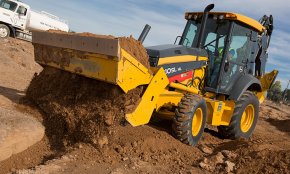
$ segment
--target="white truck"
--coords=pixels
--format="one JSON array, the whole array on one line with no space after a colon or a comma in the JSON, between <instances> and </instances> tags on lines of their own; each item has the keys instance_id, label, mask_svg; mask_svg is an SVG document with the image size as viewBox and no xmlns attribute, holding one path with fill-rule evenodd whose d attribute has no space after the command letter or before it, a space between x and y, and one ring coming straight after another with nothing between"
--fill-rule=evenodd
<instances>
[{"instance_id":1,"label":"white truck","mask_svg":"<svg viewBox=\"0 0 290 174\"><path fill-rule=\"evenodd\" d=\"M51 29L64 31L69 32L69 27L66 21L63 20L58 17L43 11L39 12L32 10L30 6L18 0L0 0L0 38L6 38L10 36L22 39L31 41L31 32L34 30L43 30L45 31Z\"/></svg>"}]
</instances>

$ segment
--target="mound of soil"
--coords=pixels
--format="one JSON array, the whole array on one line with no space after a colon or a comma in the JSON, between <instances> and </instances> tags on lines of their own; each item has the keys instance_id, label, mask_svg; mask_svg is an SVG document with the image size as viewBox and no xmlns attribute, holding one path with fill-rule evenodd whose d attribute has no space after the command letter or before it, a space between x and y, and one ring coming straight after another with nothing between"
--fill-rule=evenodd
<instances>
[{"instance_id":1,"label":"mound of soil","mask_svg":"<svg viewBox=\"0 0 290 174\"><path fill-rule=\"evenodd\" d=\"M141 97L143 91L142 87L132 90L125 94L118 86L80 76L52 68L47 67L38 75L33 78L30 85L27 90L26 98L32 100L41 110L44 114L43 122L46 128L46 133L54 137L53 143L58 145L65 146L80 142L87 142L95 144L98 144L100 138L110 133L114 126L119 124L124 119L125 113L130 113L135 109L135 105Z\"/></svg>"},{"instance_id":2,"label":"mound of soil","mask_svg":"<svg viewBox=\"0 0 290 174\"><path fill-rule=\"evenodd\" d=\"M244 154L241 154L237 160L237 169L238 167L237 173L262 173L266 174L277 173L288 173L290 170L290 151L288 150L281 150L277 151L269 150L264 150L263 151L259 151L259 152L255 151L251 153L247 156L245 158Z\"/></svg>"},{"instance_id":3,"label":"mound of soil","mask_svg":"<svg viewBox=\"0 0 290 174\"><path fill-rule=\"evenodd\" d=\"M131 36L129 37L120 37L119 39L121 48L123 48L125 50L134 57L140 62L151 72L150 70L149 57L146 50L142 44L142 43L136 40Z\"/></svg>"}]
</instances>

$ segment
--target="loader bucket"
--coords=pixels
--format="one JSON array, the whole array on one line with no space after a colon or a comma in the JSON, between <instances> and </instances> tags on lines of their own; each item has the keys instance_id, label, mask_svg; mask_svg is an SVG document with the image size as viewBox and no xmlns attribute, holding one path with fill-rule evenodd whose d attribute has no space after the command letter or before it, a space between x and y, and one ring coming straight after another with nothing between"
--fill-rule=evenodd
<instances>
[{"instance_id":1,"label":"loader bucket","mask_svg":"<svg viewBox=\"0 0 290 174\"><path fill-rule=\"evenodd\" d=\"M126 113L126 120L133 126L138 126L148 123L155 108L159 97L169 83L168 79L163 68L156 69L154 72L154 77L150 68L148 59L144 61L144 59L137 54L133 56L126 50L133 51L129 49L144 49L144 47L135 42L129 48L122 47L122 39L111 36L101 36L89 34L74 34L55 31L51 32L35 31L33 34L33 42L36 62L44 66L49 66L76 74L117 85L126 93L130 90L142 85L146 85L146 90L143 95L134 112L130 113ZM146 57L148 57L146 51L144 50Z\"/></svg>"},{"instance_id":2,"label":"loader bucket","mask_svg":"<svg viewBox=\"0 0 290 174\"><path fill-rule=\"evenodd\" d=\"M81 34L77 34L55 31L46 32L42 31L35 31L33 34L33 43L35 50L35 59L37 63L46 66L50 66L84 76L114 84L120 86L125 93L134 88L141 85L149 84L153 77L149 67L145 67L138 58L131 55L120 46L120 39L112 36L95 35L86 33Z\"/></svg>"}]
</instances>

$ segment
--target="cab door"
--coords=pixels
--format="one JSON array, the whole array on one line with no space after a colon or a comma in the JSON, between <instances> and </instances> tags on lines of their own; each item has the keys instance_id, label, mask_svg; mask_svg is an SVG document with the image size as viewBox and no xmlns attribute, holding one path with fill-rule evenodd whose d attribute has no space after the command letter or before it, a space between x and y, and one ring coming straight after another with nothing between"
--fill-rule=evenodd
<instances>
[{"instance_id":1,"label":"cab door","mask_svg":"<svg viewBox=\"0 0 290 174\"><path fill-rule=\"evenodd\" d=\"M0 0L0 21L3 22L4 22L8 24L14 25L15 21L14 19L15 17L15 12L18 6L19 5L15 2L9 1L4 1Z\"/></svg>"},{"instance_id":2,"label":"cab door","mask_svg":"<svg viewBox=\"0 0 290 174\"><path fill-rule=\"evenodd\" d=\"M17 10L14 16L14 26L23 30L27 29L26 28L27 19L27 15L28 9L25 7L21 5L17 8Z\"/></svg>"},{"instance_id":3,"label":"cab door","mask_svg":"<svg viewBox=\"0 0 290 174\"><path fill-rule=\"evenodd\" d=\"M242 75L251 73L251 68L249 64L253 59L255 53L254 51L253 42L251 39L251 30L241 24L237 23L235 23L231 34L230 44L227 51L225 53L225 62L222 75L221 77L220 86L220 92L225 93L229 92L232 88L235 83Z\"/></svg>"}]
</instances>

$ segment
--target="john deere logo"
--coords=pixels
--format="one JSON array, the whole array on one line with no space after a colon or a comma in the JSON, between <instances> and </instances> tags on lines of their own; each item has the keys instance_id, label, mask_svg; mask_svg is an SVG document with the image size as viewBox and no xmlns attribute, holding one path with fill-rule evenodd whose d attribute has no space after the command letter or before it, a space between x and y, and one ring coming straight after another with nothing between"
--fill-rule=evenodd
<instances>
[{"instance_id":1,"label":"john deere logo","mask_svg":"<svg viewBox=\"0 0 290 174\"><path fill-rule=\"evenodd\" d=\"M167 74L171 74L177 72L176 68L174 66L173 68L169 68L165 69L165 73Z\"/></svg>"},{"instance_id":2,"label":"john deere logo","mask_svg":"<svg viewBox=\"0 0 290 174\"><path fill-rule=\"evenodd\" d=\"M174 73L175 73L182 70L181 67L177 68L175 67L171 67L173 68L169 68L165 69L165 73L168 75Z\"/></svg>"}]
</instances>

